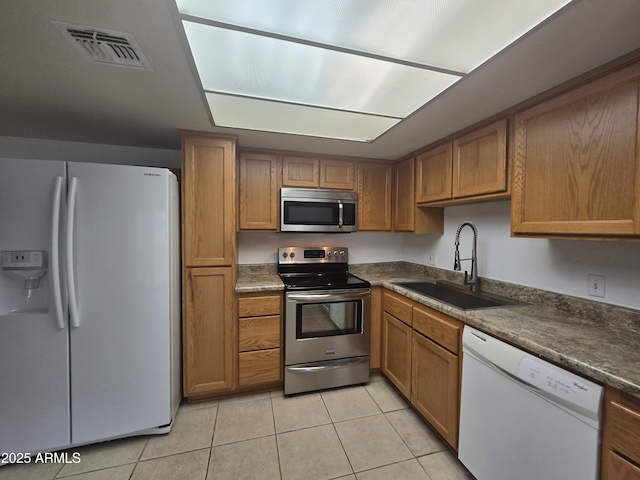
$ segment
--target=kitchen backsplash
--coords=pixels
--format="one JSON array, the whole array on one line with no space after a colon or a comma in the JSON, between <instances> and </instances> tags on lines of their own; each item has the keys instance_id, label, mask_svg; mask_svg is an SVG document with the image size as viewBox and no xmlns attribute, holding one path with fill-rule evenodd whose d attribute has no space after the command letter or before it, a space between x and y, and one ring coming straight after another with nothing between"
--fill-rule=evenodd
<instances>
[{"instance_id":1,"label":"kitchen backsplash","mask_svg":"<svg viewBox=\"0 0 640 480\"><path fill-rule=\"evenodd\" d=\"M640 242L619 242L510 238L510 201L499 201L445 208L445 230L443 235L423 235L375 232L361 232L337 235L321 234L293 234L241 232L238 236L238 263L243 264L276 263L276 251L279 246L347 246L350 250L350 264L358 264L403 261L427 266L431 256L435 267L446 270L453 270L455 230L462 221L469 220L476 224L479 232L477 244L478 273L482 277L605 303L640 309ZM587 296L587 276L591 274L606 276L605 298ZM460 258L469 258L471 251L471 230L461 232ZM469 262L462 262L462 270L470 270Z\"/></svg>"}]
</instances>

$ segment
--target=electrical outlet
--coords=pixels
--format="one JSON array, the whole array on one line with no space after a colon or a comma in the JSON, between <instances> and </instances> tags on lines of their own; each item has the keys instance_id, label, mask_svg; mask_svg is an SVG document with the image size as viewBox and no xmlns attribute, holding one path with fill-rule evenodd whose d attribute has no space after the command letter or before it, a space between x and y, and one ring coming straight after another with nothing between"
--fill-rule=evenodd
<instances>
[{"instance_id":1,"label":"electrical outlet","mask_svg":"<svg viewBox=\"0 0 640 480\"><path fill-rule=\"evenodd\" d=\"M606 288L605 276L599 275L593 275L589 274L588 277L588 286L587 291L588 295L598 297L605 297L605 286Z\"/></svg>"},{"instance_id":2,"label":"electrical outlet","mask_svg":"<svg viewBox=\"0 0 640 480\"><path fill-rule=\"evenodd\" d=\"M429 253L428 255L427 264L433 266L437 265L436 264L436 255L433 253Z\"/></svg>"}]
</instances>

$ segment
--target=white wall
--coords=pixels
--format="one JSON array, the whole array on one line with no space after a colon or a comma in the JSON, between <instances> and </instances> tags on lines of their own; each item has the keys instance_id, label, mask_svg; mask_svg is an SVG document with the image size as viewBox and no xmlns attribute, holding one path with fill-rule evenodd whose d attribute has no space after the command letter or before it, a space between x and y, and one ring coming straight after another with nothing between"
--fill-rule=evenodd
<instances>
[{"instance_id":1,"label":"white wall","mask_svg":"<svg viewBox=\"0 0 640 480\"><path fill-rule=\"evenodd\" d=\"M429 253L435 255L436 267L453 270L455 232L459 224L466 220L474 222L479 231L477 252L480 276L580 297L640 309L640 242L620 242L510 238L510 201L502 201L445 208L445 233L441 236L403 234L403 260L427 265ZM605 298L587 296L587 278L589 274L604 275L606 279ZM460 258L469 258L473 234L470 228L465 228L461 233ZM462 269L470 270L470 262L462 262Z\"/></svg>"},{"instance_id":2,"label":"white wall","mask_svg":"<svg viewBox=\"0 0 640 480\"><path fill-rule=\"evenodd\" d=\"M181 160L181 151L175 150L157 149L86 143L14 137L0 137L0 157L51 160L132 165L137 165L168 168L180 168Z\"/></svg>"},{"instance_id":3,"label":"white wall","mask_svg":"<svg viewBox=\"0 0 640 480\"><path fill-rule=\"evenodd\" d=\"M241 264L275 263L277 247L291 246L344 246L350 248L350 262L354 264L403 260L427 265L429 253L435 256L435 266L449 270L453 268L455 230L462 221L469 220L475 223L479 231L478 246L479 272L481 276L609 303L640 309L640 242L608 242L510 238L510 202L503 201L445 208L445 232L443 236L365 232L342 235L316 234L242 233L238 237L238 259ZM0 136L0 157L15 158L27 158L141 165L174 168L180 168L181 151ZM604 275L606 279L606 295L603 299L586 295L588 274ZM461 255L464 259L470 255L472 234L469 228L461 233ZM469 262L463 262L463 269L469 269Z\"/></svg>"},{"instance_id":4,"label":"white wall","mask_svg":"<svg viewBox=\"0 0 640 480\"><path fill-rule=\"evenodd\" d=\"M238 234L238 263L243 264L277 263L277 249L281 247L302 246L316 246L345 247L349 248L349 262L353 264L396 261L402 260L402 246L403 238L401 234L375 232L358 232L346 234L312 234L243 232Z\"/></svg>"}]
</instances>

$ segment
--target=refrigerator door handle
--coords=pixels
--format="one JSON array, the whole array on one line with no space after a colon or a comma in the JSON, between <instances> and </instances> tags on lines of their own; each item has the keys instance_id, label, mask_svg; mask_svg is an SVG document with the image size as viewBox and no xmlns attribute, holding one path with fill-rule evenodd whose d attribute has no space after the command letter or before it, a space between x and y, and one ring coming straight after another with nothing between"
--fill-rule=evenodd
<instances>
[{"instance_id":1,"label":"refrigerator door handle","mask_svg":"<svg viewBox=\"0 0 640 480\"><path fill-rule=\"evenodd\" d=\"M67 263L67 276L69 299L69 308L72 327L76 328L80 326L80 322L78 312L74 273L73 241L74 237L75 211L75 207L77 188L77 177L71 177L69 180L69 187L67 207L66 255Z\"/></svg>"},{"instance_id":2,"label":"refrigerator door handle","mask_svg":"<svg viewBox=\"0 0 640 480\"><path fill-rule=\"evenodd\" d=\"M56 319L59 329L65 329L65 324L63 314L62 297L60 279L59 246L60 216L60 211L63 182L63 177L57 176L55 180L52 215L51 260L51 269L53 296Z\"/></svg>"}]
</instances>

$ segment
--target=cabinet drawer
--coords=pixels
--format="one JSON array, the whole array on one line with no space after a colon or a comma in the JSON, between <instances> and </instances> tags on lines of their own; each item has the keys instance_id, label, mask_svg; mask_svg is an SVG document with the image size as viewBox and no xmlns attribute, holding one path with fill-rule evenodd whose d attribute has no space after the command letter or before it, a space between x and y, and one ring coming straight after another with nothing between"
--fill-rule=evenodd
<instances>
[{"instance_id":1,"label":"cabinet drawer","mask_svg":"<svg viewBox=\"0 0 640 480\"><path fill-rule=\"evenodd\" d=\"M280 315L271 316L242 318L239 319L239 351L242 352L280 347L280 336L281 328Z\"/></svg>"},{"instance_id":2,"label":"cabinet drawer","mask_svg":"<svg viewBox=\"0 0 640 480\"><path fill-rule=\"evenodd\" d=\"M281 381L281 359L280 348L263 350L251 352L244 352L239 354L239 385L242 386Z\"/></svg>"},{"instance_id":3,"label":"cabinet drawer","mask_svg":"<svg viewBox=\"0 0 640 480\"><path fill-rule=\"evenodd\" d=\"M248 297L242 297L238 298L238 317L246 317L272 315L280 314L281 310L281 299L280 295L272 295L268 296Z\"/></svg>"},{"instance_id":4,"label":"cabinet drawer","mask_svg":"<svg viewBox=\"0 0 640 480\"><path fill-rule=\"evenodd\" d=\"M608 428L610 432L610 448L636 462L640 464L640 411L635 411L630 409L631 405L624 405L626 396L622 396L620 402L613 400L609 406Z\"/></svg>"},{"instance_id":5,"label":"cabinet drawer","mask_svg":"<svg viewBox=\"0 0 640 480\"><path fill-rule=\"evenodd\" d=\"M412 318L413 308L411 304L392 294L385 291L383 300L384 310L401 321L410 326L412 325Z\"/></svg>"},{"instance_id":6,"label":"cabinet drawer","mask_svg":"<svg viewBox=\"0 0 640 480\"><path fill-rule=\"evenodd\" d=\"M437 311L421 307L415 307L413 311L413 328L419 332L448 350L455 354L459 354L459 345L461 325L457 325L450 320L445 318Z\"/></svg>"},{"instance_id":7,"label":"cabinet drawer","mask_svg":"<svg viewBox=\"0 0 640 480\"><path fill-rule=\"evenodd\" d=\"M624 459L613 452L609 451L604 454L607 455L607 469L604 473L605 478L612 480L616 479L619 480L640 480L640 468Z\"/></svg>"}]
</instances>

